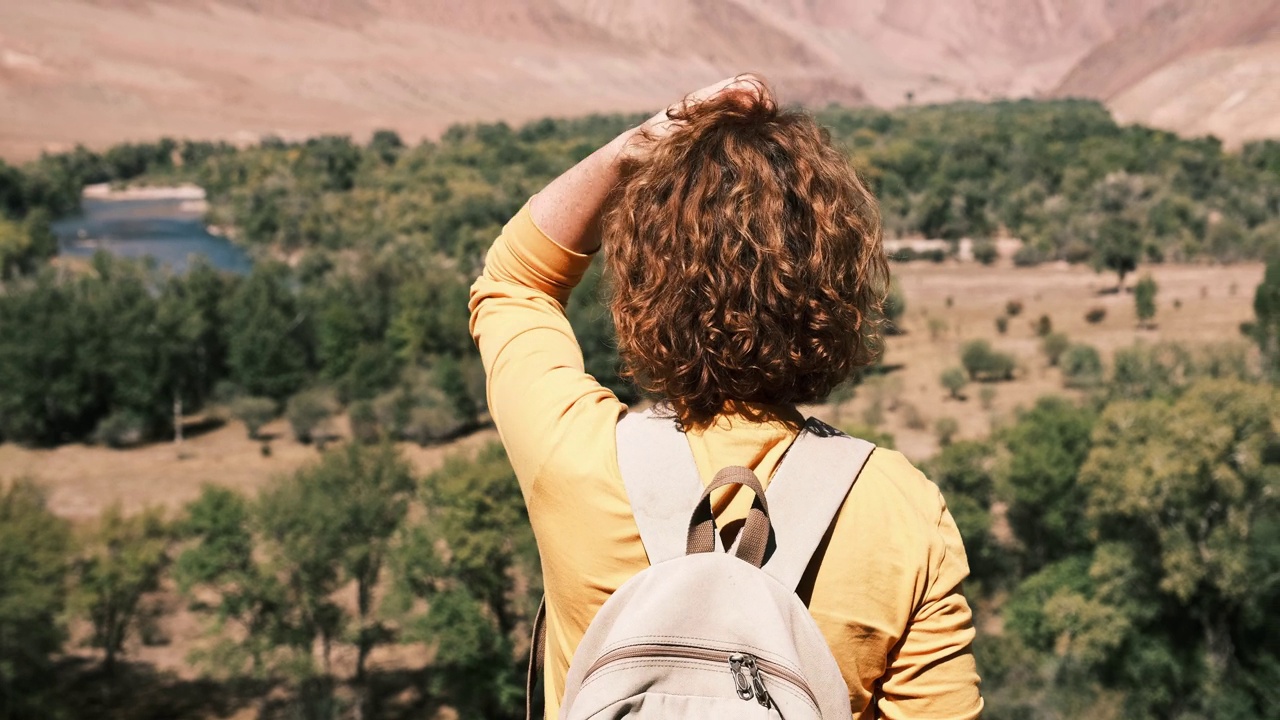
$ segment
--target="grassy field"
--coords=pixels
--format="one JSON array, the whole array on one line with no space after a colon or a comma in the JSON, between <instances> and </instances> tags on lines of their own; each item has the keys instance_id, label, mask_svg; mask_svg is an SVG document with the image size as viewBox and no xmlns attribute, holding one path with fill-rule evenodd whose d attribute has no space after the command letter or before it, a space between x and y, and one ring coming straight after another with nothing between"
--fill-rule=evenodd
<instances>
[{"instance_id":1,"label":"grassy field","mask_svg":"<svg viewBox=\"0 0 1280 720\"><path fill-rule=\"evenodd\" d=\"M836 424L863 424L868 407L878 399L884 411L881 428L895 434L899 448L914 460L923 460L938 450L933 428L938 417L953 417L960 423L959 437L982 437L998 422L1043 394L1064 392L1059 373L1044 361L1032 324L1042 315L1050 316L1054 330L1098 347L1106 358L1114 350L1134 343L1172 340L1190 343L1240 341L1239 324L1252 318L1252 293L1262 277L1262 265L1207 266L1158 265L1150 270L1160 286L1155 329L1138 329L1131 293L1114 293L1115 275L1099 275L1085 268L1053 264L1029 269L961 263L936 264L919 262L894 267L908 301L902 334L889 338L885 362L890 371L860 387L855 398L839 408L820 406L808 410ZM197 496L202 485L210 482L252 492L274 475L290 472L319 455L315 447L295 442L281 419L263 429L271 439L271 455L264 458L258 442L249 441L243 427L235 421L187 439L180 449L168 442L128 450L73 444L51 449L28 449L9 444L0 445L0 477L30 476L47 485L54 512L75 519L91 518L116 500L132 511L155 503L176 508ZM950 399L938 380L945 368L959 365L960 345L973 338L986 338L1019 359L1019 371L1014 381L986 385L995 391L989 410L980 400L981 385L970 384L964 402ZM449 445L424 448L405 443L402 450L420 474L432 471L455 447L473 448L498 437L488 428ZM1011 320L1006 334L998 334L995 323L1010 299L1023 303L1023 311ZM1104 321L1091 325L1083 317L1093 306L1107 309Z\"/></svg>"}]
</instances>

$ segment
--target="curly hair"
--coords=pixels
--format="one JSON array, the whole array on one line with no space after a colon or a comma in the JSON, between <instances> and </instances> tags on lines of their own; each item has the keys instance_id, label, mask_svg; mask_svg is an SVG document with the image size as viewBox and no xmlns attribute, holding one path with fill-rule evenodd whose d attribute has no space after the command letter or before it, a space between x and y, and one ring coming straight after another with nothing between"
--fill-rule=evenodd
<instances>
[{"instance_id":1,"label":"curly hair","mask_svg":"<svg viewBox=\"0 0 1280 720\"><path fill-rule=\"evenodd\" d=\"M822 127L808 114L779 107L766 83L757 80L757 92L726 92L699 104L684 103L667 112L678 128L661 140L643 135L644 151L626 161L602 219L606 275L623 371L642 389L666 398L684 426L703 426L736 403L790 404L821 401L839 384L877 358L889 277L877 203Z\"/></svg>"}]
</instances>

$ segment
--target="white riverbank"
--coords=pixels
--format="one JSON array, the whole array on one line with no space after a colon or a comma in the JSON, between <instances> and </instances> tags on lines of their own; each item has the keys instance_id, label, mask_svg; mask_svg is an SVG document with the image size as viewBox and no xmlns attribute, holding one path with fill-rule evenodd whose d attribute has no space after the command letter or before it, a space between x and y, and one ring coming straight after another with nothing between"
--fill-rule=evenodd
<instances>
[{"instance_id":1,"label":"white riverbank","mask_svg":"<svg viewBox=\"0 0 1280 720\"><path fill-rule=\"evenodd\" d=\"M204 191L200 186L188 183L173 186L135 187L113 188L109 182L84 186L83 198L106 200L170 200L203 201L207 198Z\"/></svg>"}]
</instances>

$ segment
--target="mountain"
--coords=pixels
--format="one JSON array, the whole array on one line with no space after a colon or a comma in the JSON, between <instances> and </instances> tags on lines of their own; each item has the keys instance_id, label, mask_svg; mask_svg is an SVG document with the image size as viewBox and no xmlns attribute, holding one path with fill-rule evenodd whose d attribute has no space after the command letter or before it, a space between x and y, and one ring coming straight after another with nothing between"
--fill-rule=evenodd
<instances>
[{"instance_id":1,"label":"mountain","mask_svg":"<svg viewBox=\"0 0 1280 720\"><path fill-rule=\"evenodd\" d=\"M94 147L167 135L250 142L269 132L291 138L333 131L364 136L379 128L394 128L410 140L437 134L453 122L500 119L515 122L544 116L655 109L708 82L745 69L761 72L776 83L784 99L814 104L899 104L1055 94L1103 97L1124 116L1160 123L1164 115L1141 115L1143 108L1160 108L1175 129L1197 129L1202 120L1174 110L1214 95L1213 68L1253 67L1267 58L1254 52L1271 45L1266 28L1278 27L1271 0L562 0L11 0L0 4L0 156L18 160L81 142ZM1252 101L1240 101L1240 133L1255 133ZM1195 98L1173 99L1179 81L1196 83ZM1233 120L1211 126L1230 139L1239 134ZM1255 93L1267 93L1269 67L1261 65ZM1194 31L1206 18L1222 29L1211 36Z\"/></svg>"},{"instance_id":2,"label":"mountain","mask_svg":"<svg viewBox=\"0 0 1280 720\"><path fill-rule=\"evenodd\" d=\"M1130 25L1094 49L1062 80L1054 95L1095 97L1104 100L1121 121L1150 124L1193 135L1214 134L1233 144L1261 137L1280 137L1280 0L1176 0L1163 4L1140 23Z\"/></svg>"}]
</instances>

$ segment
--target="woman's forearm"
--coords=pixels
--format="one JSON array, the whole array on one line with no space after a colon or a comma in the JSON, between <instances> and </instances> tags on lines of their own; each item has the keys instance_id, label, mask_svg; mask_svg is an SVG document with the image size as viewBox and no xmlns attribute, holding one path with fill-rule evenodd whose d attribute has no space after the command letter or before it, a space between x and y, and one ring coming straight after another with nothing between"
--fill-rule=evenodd
<instances>
[{"instance_id":1,"label":"woman's forearm","mask_svg":"<svg viewBox=\"0 0 1280 720\"><path fill-rule=\"evenodd\" d=\"M636 129L625 132L581 161L551 182L530 201L530 211L535 224L548 236L565 248L576 253L590 254L600 247L599 221L604 202L619 180L618 166L623 151Z\"/></svg>"}]
</instances>

